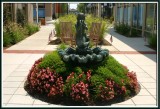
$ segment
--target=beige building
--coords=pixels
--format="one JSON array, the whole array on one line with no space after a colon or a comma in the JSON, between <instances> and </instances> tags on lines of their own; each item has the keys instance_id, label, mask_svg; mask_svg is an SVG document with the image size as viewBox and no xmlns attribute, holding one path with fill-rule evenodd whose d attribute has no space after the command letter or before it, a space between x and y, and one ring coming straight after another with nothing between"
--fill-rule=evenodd
<instances>
[{"instance_id":1,"label":"beige building","mask_svg":"<svg viewBox=\"0 0 160 109\"><path fill-rule=\"evenodd\" d=\"M13 18L10 20L17 22L17 10L20 9L23 13L27 22L32 23L37 19L36 15L37 13L37 8L35 3L5 3L3 4L4 8L6 6L11 14L11 18ZM39 21L40 21L42 17L43 19L44 17L45 21L49 21L52 20L53 10L53 4L49 3L43 3L45 4L40 3L39 5L38 3L38 17Z\"/></svg>"},{"instance_id":2,"label":"beige building","mask_svg":"<svg viewBox=\"0 0 160 109\"><path fill-rule=\"evenodd\" d=\"M33 17L35 21L37 18L37 8L38 10L38 16L39 20L43 18L46 20L44 21L48 21L52 20L53 11L53 7L52 3L36 3L38 4L34 3L33 6Z\"/></svg>"},{"instance_id":3,"label":"beige building","mask_svg":"<svg viewBox=\"0 0 160 109\"><path fill-rule=\"evenodd\" d=\"M46 21L50 21L55 18L57 18L62 15L68 12L67 9L67 4L65 3L3 3L3 6L7 7L9 11L11 14L12 21L17 21L17 10L20 9L23 13L25 16L26 21L32 23L37 21L37 9L38 11L38 22L40 22L42 18L43 19Z\"/></svg>"},{"instance_id":4,"label":"beige building","mask_svg":"<svg viewBox=\"0 0 160 109\"><path fill-rule=\"evenodd\" d=\"M33 20L33 4L29 3L25 4L19 3L4 3L3 6L4 7L8 8L8 12L9 12L11 16L11 20L16 22L17 20L17 10L19 9L24 13L26 21L29 22L31 22L32 24Z\"/></svg>"}]
</instances>

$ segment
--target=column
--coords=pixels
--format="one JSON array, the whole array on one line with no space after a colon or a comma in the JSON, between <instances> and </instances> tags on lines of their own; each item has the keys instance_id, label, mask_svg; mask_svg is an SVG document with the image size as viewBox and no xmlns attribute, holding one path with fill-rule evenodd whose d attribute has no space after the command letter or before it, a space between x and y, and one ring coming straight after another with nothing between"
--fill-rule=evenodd
<instances>
[{"instance_id":1,"label":"column","mask_svg":"<svg viewBox=\"0 0 160 109\"><path fill-rule=\"evenodd\" d=\"M98 17L101 17L101 3L98 3Z\"/></svg>"},{"instance_id":2,"label":"column","mask_svg":"<svg viewBox=\"0 0 160 109\"><path fill-rule=\"evenodd\" d=\"M130 34L131 36L131 32L133 23L133 4L130 4L131 8L130 9Z\"/></svg>"},{"instance_id":3,"label":"column","mask_svg":"<svg viewBox=\"0 0 160 109\"><path fill-rule=\"evenodd\" d=\"M155 28L154 29L155 25L155 13L156 7L156 3L154 3L154 8L153 19L153 23L152 32L152 36L153 36Z\"/></svg>"},{"instance_id":4,"label":"column","mask_svg":"<svg viewBox=\"0 0 160 109\"><path fill-rule=\"evenodd\" d=\"M52 3L45 3L45 20L47 21L51 21L52 19Z\"/></svg>"},{"instance_id":5,"label":"column","mask_svg":"<svg viewBox=\"0 0 160 109\"><path fill-rule=\"evenodd\" d=\"M113 8L114 8L114 15L113 13L114 17L114 24L115 26L117 22L116 17L117 19L117 5L116 2Z\"/></svg>"},{"instance_id":6,"label":"column","mask_svg":"<svg viewBox=\"0 0 160 109\"><path fill-rule=\"evenodd\" d=\"M144 37L145 25L145 23L146 19L145 21L146 17L146 4L143 4L143 8L144 6L143 11L143 16L142 29L142 37Z\"/></svg>"},{"instance_id":7,"label":"column","mask_svg":"<svg viewBox=\"0 0 160 109\"><path fill-rule=\"evenodd\" d=\"M27 19L28 23L33 23L33 4L29 3L28 5L27 3Z\"/></svg>"},{"instance_id":8,"label":"column","mask_svg":"<svg viewBox=\"0 0 160 109\"><path fill-rule=\"evenodd\" d=\"M124 5L126 4L122 4L122 22L120 23L124 24Z\"/></svg>"},{"instance_id":9,"label":"column","mask_svg":"<svg viewBox=\"0 0 160 109\"><path fill-rule=\"evenodd\" d=\"M17 14L15 13L17 13L16 9L17 11L17 3L13 3L13 21L16 22L17 20Z\"/></svg>"}]
</instances>

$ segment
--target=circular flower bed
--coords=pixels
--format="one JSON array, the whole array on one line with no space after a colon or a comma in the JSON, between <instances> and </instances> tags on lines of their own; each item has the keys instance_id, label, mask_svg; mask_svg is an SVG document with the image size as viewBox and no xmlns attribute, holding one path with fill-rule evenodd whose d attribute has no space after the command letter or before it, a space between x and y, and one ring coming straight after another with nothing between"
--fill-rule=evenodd
<instances>
[{"instance_id":1,"label":"circular flower bed","mask_svg":"<svg viewBox=\"0 0 160 109\"><path fill-rule=\"evenodd\" d=\"M139 92L140 88L137 80L136 75L134 72L129 72L129 71L126 66L124 66L117 61L111 56L110 56L100 63L87 65L74 65L70 63L64 63L61 58L58 54L57 51L55 51L45 55L44 57L36 61L35 62L30 71L27 77L27 79L24 87L27 92L35 97L39 97L38 98L47 102L66 105L108 105L114 103L123 101L135 95Z\"/></svg>"}]
</instances>

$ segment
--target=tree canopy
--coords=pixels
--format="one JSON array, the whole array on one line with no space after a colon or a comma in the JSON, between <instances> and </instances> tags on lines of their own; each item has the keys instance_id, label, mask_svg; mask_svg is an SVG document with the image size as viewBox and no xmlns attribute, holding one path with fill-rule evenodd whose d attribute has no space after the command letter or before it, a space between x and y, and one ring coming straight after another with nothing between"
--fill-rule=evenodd
<instances>
[{"instance_id":1,"label":"tree canopy","mask_svg":"<svg viewBox=\"0 0 160 109\"><path fill-rule=\"evenodd\" d=\"M79 3L77 7L78 11L84 13L85 13L85 4L83 3Z\"/></svg>"}]
</instances>

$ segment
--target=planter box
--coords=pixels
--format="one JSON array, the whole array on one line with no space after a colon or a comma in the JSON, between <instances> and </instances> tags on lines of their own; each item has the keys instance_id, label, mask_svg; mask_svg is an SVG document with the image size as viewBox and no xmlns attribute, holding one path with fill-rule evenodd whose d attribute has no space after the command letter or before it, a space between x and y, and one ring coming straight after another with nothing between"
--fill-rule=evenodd
<instances>
[{"instance_id":1,"label":"planter box","mask_svg":"<svg viewBox=\"0 0 160 109\"><path fill-rule=\"evenodd\" d=\"M41 19L41 25L45 25L45 19L43 19L45 18Z\"/></svg>"}]
</instances>

